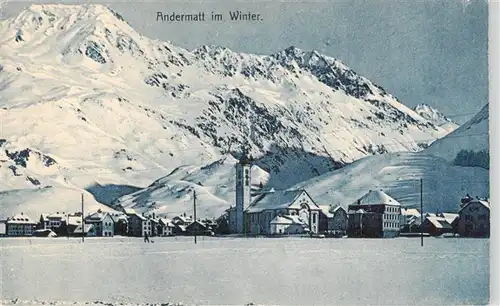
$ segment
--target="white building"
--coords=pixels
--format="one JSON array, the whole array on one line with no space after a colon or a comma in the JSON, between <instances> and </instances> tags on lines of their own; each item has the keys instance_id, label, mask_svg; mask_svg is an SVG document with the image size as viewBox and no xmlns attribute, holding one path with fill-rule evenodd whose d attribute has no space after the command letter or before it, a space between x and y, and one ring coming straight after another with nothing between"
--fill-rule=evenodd
<instances>
[{"instance_id":1,"label":"white building","mask_svg":"<svg viewBox=\"0 0 500 306\"><path fill-rule=\"evenodd\" d=\"M272 234L271 229L271 222L278 216L284 217L289 216L294 219L297 215L312 233L318 233L319 229L319 217L320 207L316 204L305 190L299 189L297 190L289 190L269 192L263 194L253 201L249 208L245 212L248 232L253 235Z\"/></svg>"},{"instance_id":2,"label":"white building","mask_svg":"<svg viewBox=\"0 0 500 306\"><path fill-rule=\"evenodd\" d=\"M32 236L35 229L37 223L28 216L21 213L7 219L6 224L6 228L7 236Z\"/></svg>"},{"instance_id":3,"label":"white building","mask_svg":"<svg viewBox=\"0 0 500 306\"><path fill-rule=\"evenodd\" d=\"M158 235L161 236L169 236L173 235L173 230L175 226L172 222L172 220L165 218L159 218L159 224Z\"/></svg>"},{"instance_id":4,"label":"white building","mask_svg":"<svg viewBox=\"0 0 500 306\"><path fill-rule=\"evenodd\" d=\"M94 225L88 234L90 236L97 236L110 237L114 236L114 223L113 219L109 213L98 210L98 211L89 215L85 219L85 223Z\"/></svg>"}]
</instances>

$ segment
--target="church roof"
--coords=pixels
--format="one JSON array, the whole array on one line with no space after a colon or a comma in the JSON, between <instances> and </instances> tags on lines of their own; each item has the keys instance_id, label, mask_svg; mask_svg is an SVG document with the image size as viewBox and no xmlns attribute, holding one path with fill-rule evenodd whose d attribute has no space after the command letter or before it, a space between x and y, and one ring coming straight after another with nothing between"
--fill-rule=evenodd
<instances>
[{"instance_id":1,"label":"church roof","mask_svg":"<svg viewBox=\"0 0 500 306\"><path fill-rule=\"evenodd\" d=\"M302 189L292 189L290 190L285 190L269 192L256 199L245 212L252 213L261 212L261 211L287 208L291 207L291 206L302 193L308 193ZM310 208L313 210L320 210L320 208L316 205ZM292 207L295 208L300 209L300 207Z\"/></svg>"},{"instance_id":2,"label":"church roof","mask_svg":"<svg viewBox=\"0 0 500 306\"><path fill-rule=\"evenodd\" d=\"M354 202L353 205L379 205L383 204L388 205L395 205L400 206L401 204L397 201L385 193L381 190L370 190L369 192Z\"/></svg>"}]
</instances>

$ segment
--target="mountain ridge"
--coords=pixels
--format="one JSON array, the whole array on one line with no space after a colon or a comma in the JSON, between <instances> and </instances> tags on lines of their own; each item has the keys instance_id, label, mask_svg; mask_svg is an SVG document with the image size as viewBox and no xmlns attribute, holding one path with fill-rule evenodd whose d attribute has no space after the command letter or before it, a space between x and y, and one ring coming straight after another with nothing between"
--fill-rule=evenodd
<instances>
[{"instance_id":1,"label":"mountain ridge","mask_svg":"<svg viewBox=\"0 0 500 306\"><path fill-rule=\"evenodd\" d=\"M32 5L15 17L0 22L0 116L5 157L0 163L0 174L6 183L3 188L36 188L50 185L83 189L90 186L111 184L144 187L182 165L202 166L213 162L228 154L236 156L246 150L260 161L260 167L275 177L283 178L282 187L291 186L369 155L403 151L416 152L447 133L400 102L381 87L361 76L336 59L311 51L290 47L271 55L256 55L234 52L224 47L204 46L191 51L176 47L172 43L149 39L138 33L118 14L101 5ZM29 154L14 158L12 154L27 150L51 157L55 162L49 167L37 168L25 162L34 158ZM41 183L34 186L28 175ZM10 165L18 168L18 176L11 170ZM284 177L279 172L294 174Z\"/></svg>"}]
</instances>

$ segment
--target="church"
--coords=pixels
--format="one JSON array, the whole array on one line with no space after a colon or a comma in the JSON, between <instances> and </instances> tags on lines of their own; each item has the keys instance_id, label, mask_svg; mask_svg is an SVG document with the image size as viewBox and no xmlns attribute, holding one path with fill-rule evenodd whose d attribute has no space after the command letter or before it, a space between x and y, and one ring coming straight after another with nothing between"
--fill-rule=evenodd
<instances>
[{"instance_id":1,"label":"church","mask_svg":"<svg viewBox=\"0 0 500 306\"><path fill-rule=\"evenodd\" d=\"M236 205L227 210L230 232L234 234L266 235L279 234L291 234L318 233L319 229L319 215L321 208L317 205L306 191L302 189L276 190L265 191L252 194L251 177L251 161L244 155L236 165Z\"/></svg>"}]
</instances>

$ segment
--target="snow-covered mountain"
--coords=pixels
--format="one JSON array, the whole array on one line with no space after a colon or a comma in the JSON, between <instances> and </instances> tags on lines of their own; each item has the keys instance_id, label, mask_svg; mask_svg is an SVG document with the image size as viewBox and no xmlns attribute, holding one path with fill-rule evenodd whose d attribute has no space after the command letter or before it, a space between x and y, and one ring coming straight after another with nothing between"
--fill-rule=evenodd
<instances>
[{"instance_id":1,"label":"snow-covered mountain","mask_svg":"<svg viewBox=\"0 0 500 306\"><path fill-rule=\"evenodd\" d=\"M370 190L382 189L406 207L420 208L420 177L423 181L423 201L425 212L445 211L453 212L458 210L460 200L466 193L481 197L489 197L489 170L476 167L469 168L452 165L442 158L418 153L392 153L365 157L340 169L326 173L295 185L289 188L305 188L319 205L341 205L345 208ZM114 204L123 207L134 208L139 211L154 209L159 213L172 213L172 216L181 213L193 214L193 191L197 192L197 213L203 216L218 216L235 203L235 159L225 158L205 167L190 167L177 170L146 188L118 199ZM271 177L255 164L252 168L252 184L257 193L261 182L267 190L274 188Z\"/></svg>"},{"instance_id":2,"label":"snow-covered mountain","mask_svg":"<svg viewBox=\"0 0 500 306\"><path fill-rule=\"evenodd\" d=\"M95 185L101 195L111 185L115 193L119 186L126 185L129 192L133 186L144 187L180 166L199 167L246 150L255 157L271 178L287 177L273 182L276 186L287 187L334 169L368 155L402 151L417 151L448 132L402 104L392 95L335 59L318 53L291 47L271 55L257 55L237 53L220 46L203 46L190 52L170 43L149 39L139 34L117 13L101 5L31 5L15 17L0 22L0 171L2 190L51 186L65 188L88 188Z\"/></svg>"},{"instance_id":3,"label":"snow-covered mountain","mask_svg":"<svg viewBox=\"0 0 500 306\"><path fill-rule=\"evenodd\" d=\"M427 154L431 154L442 157L449 161L454 161L461 150L476 152L489 152L489 104L486 104L476 115L467 122L448 135L432 143L430 147L421 153Z\"/></svg>"},{"instance_id":4,"label":"snow-covered mountain","mask_svg":"<svg viewBox=\"0 0 500 306\"><path fill-rule=\"evenodd\" d=\"M451 119L447 117L442 113L428 104L420 104L414 107L414 111L437 126L438 126L450 132L454 131L459 125L451 120Z\"/></svg>"}]
</instances>

